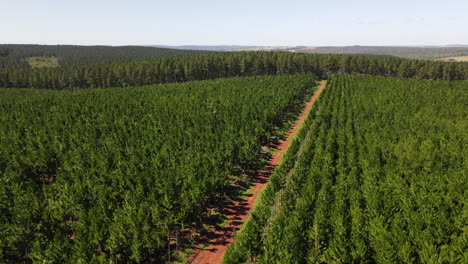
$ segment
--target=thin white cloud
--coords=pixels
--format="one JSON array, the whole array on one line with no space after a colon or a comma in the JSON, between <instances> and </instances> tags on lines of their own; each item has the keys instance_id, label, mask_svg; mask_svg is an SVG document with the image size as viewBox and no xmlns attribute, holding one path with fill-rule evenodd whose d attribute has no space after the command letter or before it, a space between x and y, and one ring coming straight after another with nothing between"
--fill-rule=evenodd
<instances>
[{"instance_id":1,"label":"thin white cloud","mask_svg":"<svg viewBox=\"0 0 468 264\"><path fill-rule=\"evenodd\" d=\"M418 16L411 16L406 19L406 23L409 24L419 24L424 23L426 19L424 17Z\"/></svg>"},{"instance_id":2,"label":"thin white cloud","mask_svg":"<svg viewBox=\"0 0 468 264\"><path fill-rule=\"evenodd\" d=\"M369 19L357 18L353 18L353 22L354 24L365 25L379 25L384 24L384 21L379 19Z\"/></svg>"}]
</instances>

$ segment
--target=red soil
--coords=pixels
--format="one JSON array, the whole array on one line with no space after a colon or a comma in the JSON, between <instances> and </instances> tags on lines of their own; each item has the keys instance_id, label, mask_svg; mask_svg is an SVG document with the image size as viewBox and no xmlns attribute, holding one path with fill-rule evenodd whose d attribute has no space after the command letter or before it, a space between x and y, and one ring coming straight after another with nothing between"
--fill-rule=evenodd
<instances>
[{"instance_id":1,"label":"red soil","mask_svg":"<svg viewBox=\"0 0 468 264\"><path fill-rule=\"evenodd\" d=\"M190 258L190 262L197 264L212 264L221 263L229 244L233 241L233 237L235 230L239 229L247 218L249 213L253 210L253 206L274 170L275 167L279 165L285 152L289 146L294 136L297 132L299 127L303 122L311 108L313 103L325 87L325 83L321 81L319 89L316 92L306 104L298 119L293 126L287 135L286 140L280 141L276 148L277 151L273 154L271 159L266 167L254 176L255 184L249 191L247 198L239 201L234 201L229 205L224 213L228 219L228 224L219 231L215 233L214 238L208 241L208 248L202 249L196 249L195 253Z\"/></svg>"}]
</instances>

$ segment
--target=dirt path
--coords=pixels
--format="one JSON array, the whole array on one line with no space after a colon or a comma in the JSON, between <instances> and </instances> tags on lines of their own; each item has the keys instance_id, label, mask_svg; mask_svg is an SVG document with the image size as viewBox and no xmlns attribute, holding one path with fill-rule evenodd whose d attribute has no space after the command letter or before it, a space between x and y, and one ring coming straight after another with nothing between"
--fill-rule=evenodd
<instances>
[{"instance_id":1,"label":"dirt path","mask_svg":"<svg viewBox=\"0 0 468 264\"><path fill-rule=\"evenodd\" d=\"M233 201L228 207L225 213L228 219L228 224L223 228L215 233L214 238L210 240L208 248L196 250L194 254L190 257L190 261L195 264L214 264L221 263L228 246L232 242L233 238L234 230L239 229L253 208L252 207L260 194L272 173L275 167L279 165L285 152L289 146L293 137L297 132L299 127L304 121L314 102L325 87L325 82L320 82L320 87L306 104L300 115L287 135L286 140L280 141L276 149L277 150L273 155L267 166L263 170L259 171L255 177L255 185L250 189L246 199L239 201Z\"/></svg>"}]
</instances>

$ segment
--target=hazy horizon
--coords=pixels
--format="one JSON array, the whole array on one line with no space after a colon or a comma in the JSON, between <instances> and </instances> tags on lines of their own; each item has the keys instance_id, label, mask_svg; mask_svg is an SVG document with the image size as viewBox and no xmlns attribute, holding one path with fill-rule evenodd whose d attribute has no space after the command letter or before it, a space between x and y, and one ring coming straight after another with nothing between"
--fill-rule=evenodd
<instances>
[{"instance_id":1,"label":"hazy horizon","mask_svg":"<svg viewBox=\"0 0 468 264\"><path fill-rule=\"evenodd\" d=\"M438 1L429 1L415 0L410 2L400 0L375 2L371 0L314 2L301 0L281 1L251 1L241 0L233 2L207 1L131 1L63 1L53 0L45 1L20 0L12 2L4 1L0 23L8 26L0 27L0 44L95 45L108 45L112 46L135 45L139 46L158 45L178 46L185 45L215 46L228 45L255 46L430 46L468 45L468 17L464 14L468 8L468 1L446 0L443 5Z\"/></svg>"},{"instance_id":2,"label":"hazy horizon","mask_svg":"<svg viewBox=\"0 0 468 264\"><path fill-rule=\"evenodd\" d=\"M221 45L213 44L193 44L195 45L187 44L168 45L166 44L135 44L121 45L99 44L84 44L62 43L4 43L0 43L0 45L39 45L62 46L97 46L120 47L130 46L153 47L182 47L186 46L213 47L270 47L411 47L428 48L451 47L455 47L459 46L463 47L468 46L468 44L458 43L460 44L449 44L439 45L435 44L429 45L326 45L318 46L300 45L302 44L294 45L268 45L230 44L219 44Z\"/></svg>"}]
</instances>

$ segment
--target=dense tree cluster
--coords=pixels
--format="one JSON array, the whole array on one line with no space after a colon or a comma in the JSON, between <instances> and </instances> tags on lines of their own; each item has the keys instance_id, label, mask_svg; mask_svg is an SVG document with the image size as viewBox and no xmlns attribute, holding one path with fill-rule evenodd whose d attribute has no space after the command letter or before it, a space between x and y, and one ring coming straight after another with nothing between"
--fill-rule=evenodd
<instances>
[{"instance_id":1,"label":"dense tree cluster","mask_svg":"<svg viewBox=\"0 0 468 264\"><path fill-rule=\"evenodd\" d=\"M222 195L238 167L257 159L261 149L262 140L269 138L275 126L281 125L285 115L302 104L314 81L313 76L289 75L285 76L260 76L121 89L95 89L75 91L59 91L24 89L0 89L0 262L83 263L111 262L116 263L139 262L162 262L170 253L169 243L190 225L198 225L201 218L206 212L206 197Z\"/></svg>"},{"instance_id":2,"label":"dense tree cluster","mask_svg":"<svg viewBox=\"0 0 468 264\"><path fill-rule=\"evenodd\" d=\"M9 55L11 51L11 50L5 47L0 47L0 57L5 57Z\"/></svg>"},{"instance_id":3,"label":"dense tree cluster","mask_svg":"<svg viewBox=\"0 0 468 264\"><path fill-rule=\"evenodd\" d=\"M91 263L100 262L165 262L181 232L187 232L189 226L198 225L206 212L207 198L222 196L238 168L259 158L261 144L283 120L285 115L300 103L314 79L310 73L326 78L336 73L348 73L357 75L335 75L289 150L282 165L277 168L255 211L226 256L226 263L239 263L247 261L294 263L313 262L391 262L462 262L466 248L466 209L463 201L467 183L467 86L468 77L468 63L451 63L404 59L386 56L307 54L284 52L215 52L200 54L195 52L139 47L103 47L0 45L0 87L64 90L0 89L0 262L19 262ZM31 68L26 59L37 56L59 58L59 66L54 68ZM378 75L392 78L366 76Z\"/></svg>"},{"instance_id":4,"label":"dense tree cluster","mask_svg":"<svg viewBox=\"0 0 468 264\"><path fill-rule=\"evenodd\" d=\"M468 87L465 82L430 81L362 76L334 76L314 108L298 136L289 149L281 166L276 170L249 220L236 237L225 258L224 263L242 263L253 261L260 263L466 263L468 209L466 205L466 191L468 187L468 128L467 117Z\"/></svg>"},{"instance_id":5,"label":"dense tree cluster","mask_svg":"<svg viewBox=\"0 0 468 264\"><path fill-rule=\"evenodd\" d=\"M158 59L136 60L125 62L98 63L81 65L77 64L64 67L44 69L0 69L0 87L67 89L138 86L163 83L211 79L223 77L307 73L311 73L325 77L332 73L356 73L407 78L412 77L423 79L468 80L468 63L451 63L404 59L394 57L308 54L281 52L225 52L160 58Z\"/></svg>"},{"instance_id":6,"label":"dense tree cluster","mask_svg":"<svg viewBox=\"0 0 468 264\"><path fill-rule=\"evenodd\" d=\"M167 56L187 55L190 54L200 53L203 51L185 50L137 46L119 46L115 47L109 46L87 46L65 45L33 45L11 44L0 44L0 68L6 68L10 69L19 68L30 68L26 60L31 57L57 57L59 60L59 64L63 66L79 64L89 64L101 62L126 61L148 58L155 58Z\"/></svg>"}]
</instances>

